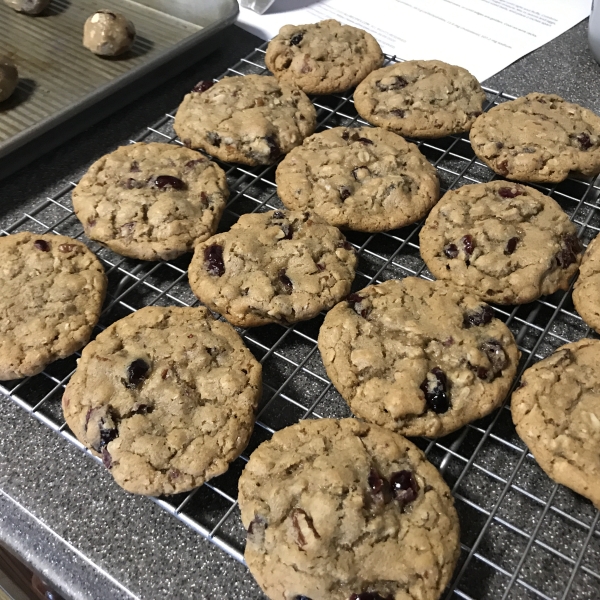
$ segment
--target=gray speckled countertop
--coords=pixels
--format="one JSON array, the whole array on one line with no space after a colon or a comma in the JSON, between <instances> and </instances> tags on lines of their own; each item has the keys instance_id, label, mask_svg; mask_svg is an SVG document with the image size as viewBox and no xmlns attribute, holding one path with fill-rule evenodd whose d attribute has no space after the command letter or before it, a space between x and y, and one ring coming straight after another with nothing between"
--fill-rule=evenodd
<instances>
[{"instance_id":1,"label":"gray speckled countertop","mask_svg":"<svg viewBox=\"0 0 600 600\"><path fill-rule=\"evenodd\" d=\"M89 457L52 432L9 400L0 397L0 539L49 579L68 597L89 599L158 598L234 599L239 600L264 598L245 568L148 500L126 494L113 482L109 474L93 464ZM221 34L222 48L171 81L6 180L0 182L0 221L9 222L15 202L33 204L54 193L66 182L80 174L85 165L137 133L178 104L182 96L198 80L216 76L255 47L258 39L232 26ZM552 92L600 112L600 68L594 61L587 47L587 25L585 21L537 51L525 57L485 83L490 87L515 95L536 91Z\"/></svg>"}]
</instances>

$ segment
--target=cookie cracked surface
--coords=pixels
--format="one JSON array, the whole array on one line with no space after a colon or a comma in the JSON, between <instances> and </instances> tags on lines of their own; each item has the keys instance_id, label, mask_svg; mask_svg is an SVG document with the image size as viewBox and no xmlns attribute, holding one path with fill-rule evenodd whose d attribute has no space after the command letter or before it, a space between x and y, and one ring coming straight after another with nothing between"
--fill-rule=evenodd
<instances>
[{"instance_id":1,"label":"cookie cracked surface","mask_svg":"<svg viewBox=\"0 0 600 600\"><path fill-rule=\"evenodd\" d=\"M301 422L276 433L252 454L239 481L239 499L242 521L248 532L245 554L247 565L259 584L272 600L296 600L300 598L319 600L379 599L384 600L437 600L450 579L459 555L459 524L450 491L438 472L419 449L403 437L379 427L350 419L321 419Z\"/></svg>"},{"instance_id":2,"label":"cookie cracked surface","mask_svg":"<svg viewBox=\"0 0 600 600\"><path fill-rule=\"evenodd\" d=\"M279 197L288 208L296 210L313 210L331 224L338 227L370 232L386 231L414 223L426 215L439 198L439 183L436 170L415 146L394 133L378 128L367 127L351 128L338 127L315 134L304 141L303 145L292 150L277 168L276 177Z\"/></svg>"},{"instance_id":3,"label":"cookie cracked surface","mask_svg":"<svg viewBox=\"0 0 600 600\"><path fill-rule=\"evenodd\" d=\"M378 42L371 34L359 28L340 24L337 20L330 19L313 24L299 25L285 25L268 45L265 58L266 65L279 81L285 81L296 85L306 93L313 94L328 94L346 91L359 83L372 71L382 66L384 57Z\"/></svg>"},{"instance_id":4,"label":"cookie cracked surface","mask_svg":"<svg viewBox=\"0 0 600 600\"><path fill-rule=\"evenodd\" d=\"M556 482L566 486L589 499L600 509L600 412L600 368L598 364L600 340L583 339L577 342L564 345L550 356L526 370L522 377L520 387L512 394L511 405L512 417L519 435L528 447L543 470Z\"/></svg>"},{"instance_id":5,"label":"cookie cracked surface","mask_svg":"<svg viewBox=\"0 0 600 600\"><path fill-rule=\"evenodd\" d=\"M87 236L102 243L121 255L146 260L169 260L193 250L194 244L207 238L215 232L229 194L225 174L220 167L195 151L170 144L154 143L137 143L121 147L96 161L84 176L72 193L74 211L83 225Z\"/></svg>"},{"instance_id":6,"label":"cookie cracked surface","mask_svg":"<svg viewBox=\"0 0 600 600\"><path fill-rule=\"evenodd\" d=\"M355 275L356 255L339 230L312 213L294 211L271 211L264 213L244 214L228 232L216 235L205 242L197 245L188 273L191 289L202 302L225 317L230 323L242 327L255 326L270 323L289 323L314 318L321 310L328 309L349 293Z\"/></svg>"},{"instance_id":7,"label":"cookie cracked surface","mask_svg":"<svg viewBox=\"0 0 600 600\"><path fill-rule=\"evenodd\" d=\"M226 471L229 464L244 450L253 429L255 412L261 393L261 367L231 325L214 320L206 308L146 307L114 323L84 349L76 371L67 385L62 402L65 419L77 438L103 460L118 484L130 492L149 495L173 494L187 491Z\"/></svg>"},{"instance_id":8,"label":"cookie cracked surface","mask_svg":"<svg viewBox=\"0 0 600 600\"><path fill-rule=\"evenodd\" d=\"M468 131L477 117L481 114L485 95L477 80L466 69L435 60L413 60L394 64L372 72L358 86L354 94L355 107L360 116L372 124L386 128L405 136L424 138L437 138L452 134Z\"/></svg>"},{"instance_id":9,"label":"cookie cracked surface","mask_svg":"<svg viewBox=\"0 0 600 600\"><path fill-rule=\"evenodd\" d=\"M271 164L294 147L300 145L305 137L313 133L316 125L316 110L306 95L297 87L268 76L248 75L244 76L226 77L216 83L209 81L202 81L185 97L176 114L174 128L181 140L190 147L202 149L221 160L251 165Z\"/></svg>"},{"instance_id":10,"label":"cookie cracked surface","mask_svg":"<svg viewBox=\"0 0 600 600\"><path fill-rule=\"evenodd\" d=\"M3 292L0 298L0 380L9 380L37 374L48 364L60 358L65 358L81 348L87 343L99 318L106 291L107 281L103 266L93 253L81 242L65 236L24 232L0 238L0 282Z\"/></svg>"},{"instance_id":11,"label":"cookie cracked surface","mask_svg":"<svg viewBox=\"0 0 600 600\"><path fill-rule=\"evenodd\" d=\"M561 289L567 289L581 259L582 247L577 236L577 228L553 199L530 187L502 181L493 181L488 183L468 185L446 193L430 213L420 233L420 250L427 267L436 278L449 280L486 300L503 304L523 304Z\"/></svg>"},{"instance_id":12,"label":"cookie cracked surface","mask_svg":"<svg viewBox=\"0 0 600 600\"><path fill-rule=\"evenodd\" d=\"M600 173L600 117L590 110L569 102L556 95L537 93L532 93L523 97L500 104L478 118L471 129L470 138L474 152L487 165L498 174L509 179L528 182L560 182L567 178L571 171L591 177Z\"/></svg>"},{"instance_id":13,"label":"cookie cracked surface","mask_svg":"<svg viewBox=\"0 0 600 600\"><path fill-rule=\"evenodd\" d=\"M393 280L364 288L341 302L327 314L319 333L318 346L329 378L357 416L408 436L443 436L489 413L500 405L509 390L515 375L520 354L510 331L480 299L449 283L409 277L402 280Z\"/></svg>"}]
</instances>

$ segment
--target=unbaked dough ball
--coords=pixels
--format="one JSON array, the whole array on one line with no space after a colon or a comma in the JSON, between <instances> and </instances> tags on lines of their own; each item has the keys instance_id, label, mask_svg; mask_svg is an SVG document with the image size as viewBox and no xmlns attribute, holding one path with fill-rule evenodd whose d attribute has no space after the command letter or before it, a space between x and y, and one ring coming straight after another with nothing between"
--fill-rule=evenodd
<instances>
[{"instance_id":1,"label":"unbaked dough ball","mask_svg":"<svg viewBox=\"0 0 600 600\"><path fill-rule=\"evenodd\" d=\"M135 28L132 22L121 14L106 10L100 10L89 17L84 24L83 45L94 53L101 56L116 56L121 54L128 50L132 45L135 37Z\"/></svg>"},{"instance_id":2,"label":"unbaked dough ball","mask_svg":"<svg viewBox=\"0 0 600 600\"><path fill-rule=\"evenodd\" d=\"M17 11L32 15L36 15L42 12L49 4L51 0L3 0L7 5Z\"/></svg>"},{"instance_id":3,"label":"unbaked dough ball","mask_svg":"<svg viewBox=\"0 0 600 600\"><path fill-rule=\"evenodd\" d=\"M18 72L16 67L12 60L7 57L0 57L0 102L6 100L14 91L18 82Z\"/></svg>"}]
</instances>

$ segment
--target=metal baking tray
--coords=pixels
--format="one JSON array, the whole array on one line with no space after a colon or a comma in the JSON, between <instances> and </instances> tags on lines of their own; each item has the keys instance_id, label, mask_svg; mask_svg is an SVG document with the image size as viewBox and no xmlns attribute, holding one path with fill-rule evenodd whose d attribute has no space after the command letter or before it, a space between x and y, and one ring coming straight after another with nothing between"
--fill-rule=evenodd
<instances>
[{"instance_id":1,"label":"metal baking tray","mask_svg":"<svg viewBox=\"0 0 600 600\"><path fill-rule=\"evenodd\" d=\"M600 600L600 512L588 501L547 477L515 432L508 402L502 408L446 437L436 439L414 438L451 487L461 524L461 557L450 586L441 597L445 600ZM317 350L317 337L323 314L314 319L289 326L270 325L238 331L263 367L263 394L253 435L245 452L231 464L228 471L190 492L146 501L153 502L242 563L245 535L237 502L237 480L252 451L273 432L305 418L349 417L350 411L328 378ZM109 277L107 299L97 331L146 305L192 306L198 304L187 283L188 255L168 262L153 263L126 259L85 239L101 259ZM522 355L516 385L523 370L566 343L586 337L598 337L574 311L569 289L521 306L494 306L495 314L512 330ZM419 254L419 223L401 229L375 234L346 231L346 237L356 250L359 259L353 291L384 280L414 276L432 279ZM0 384L0 391L56 433L85 451L66 425L61 408L62 393L76 365L77 354L50 365L38 376ZM219 229L227 230L242 214L281 208L275 183L275 166L249 167L218 162L226 172L231 195ZM438 171L442 191L497 178L494 173L475 157L467 134L415 143ZM82 227L73 212L70 196L76 182L72 182L36 206L16 206L0 231L1 235L25 230L84 238ZM558 185L533 185L556 200L575 223L584 245L600 233L600 179L568 179ZM358 116L350 93L311 98L317 108L318 131L337 126L368 125ZM133 594L142 595L139 582L124 575L114 560L99 548L88 546L85 558ZM173 130L173 111L150 125L134 141L181 144ZM230 67L224 75L265 74L264 45ZM515 97L486 87L486 109ZM55 533L68 544L76 545L78 539L68 532ZM102 468L90 461L90 469Z\"/></svg>"},{"instance_id":2,"label":"metal baking tray","mask_svg":"<svg viewBox=\"0 0 600 600\"><path fill-rule=\"evenodd\" d=\"M9 174L78 133L195 62L212 50L218 42L214 34L235 20L239 10L237 0L101 0L54 0L42 14L35 17L16 12L0 1L0 55L9 55L18 66L20 77L18 86L12 97L0 104L0 178ZM99 8L122 12L135 23L137 34L132 50L120 57L102 58L94 55L81 44L84 20Z\"/></svg>"}]
</instances>

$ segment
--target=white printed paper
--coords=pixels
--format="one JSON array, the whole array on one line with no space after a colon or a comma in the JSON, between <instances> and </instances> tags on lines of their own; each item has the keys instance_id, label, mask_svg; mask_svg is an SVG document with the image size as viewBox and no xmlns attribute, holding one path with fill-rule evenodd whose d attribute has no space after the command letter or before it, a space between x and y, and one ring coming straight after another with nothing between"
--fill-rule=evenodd
<instances>
[{"instance_id":1,"label":"white printed paper","mask_svg":"<svg viewBox=\"0 0 600 600\"><path fill-rule=\"evenodd\" d=\"M374 35L386 53L402 59L438 59L467 68L482 82L521 57L553 39L591 14L591 0L317 0L276 0L272 7L261 16L248 9L240 9L239 25L265 39L273 37L282 25L311 23L330 18L365 29Z\"/></svg>"}]
</instances>

